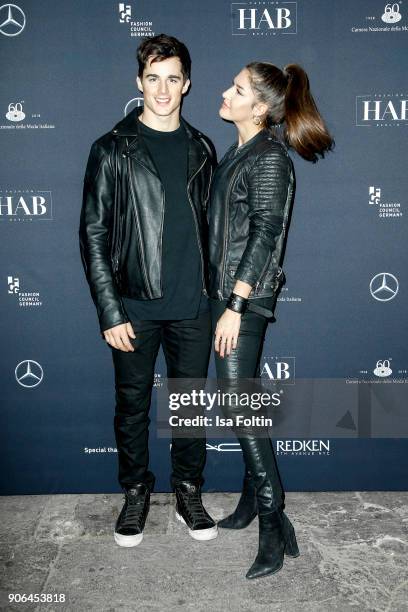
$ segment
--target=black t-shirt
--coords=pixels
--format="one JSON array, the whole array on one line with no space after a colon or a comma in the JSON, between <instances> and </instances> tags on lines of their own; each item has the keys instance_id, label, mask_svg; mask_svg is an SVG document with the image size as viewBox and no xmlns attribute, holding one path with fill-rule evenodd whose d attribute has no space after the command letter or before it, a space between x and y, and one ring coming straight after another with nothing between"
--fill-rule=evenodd
<instances>
[{"instance_id":1,"label":"black t-shirt","mask_svg":"<svg viewBox=\"0 0 408 612\"><path fill-rule=\"evenodd\" d=\"M153 129L140 122L140 131L162 182L165 196L165 208L162 245L162 277L163 297L151 300L138 300L122 296L124 306L130 319L149 320L179 320L196 318L199 313L209 309L208 300L202 292L201 260L193 214L187 193L187 181L188 137L182 124L174 131L166 132Z\"/></svg>"}]
</instances>

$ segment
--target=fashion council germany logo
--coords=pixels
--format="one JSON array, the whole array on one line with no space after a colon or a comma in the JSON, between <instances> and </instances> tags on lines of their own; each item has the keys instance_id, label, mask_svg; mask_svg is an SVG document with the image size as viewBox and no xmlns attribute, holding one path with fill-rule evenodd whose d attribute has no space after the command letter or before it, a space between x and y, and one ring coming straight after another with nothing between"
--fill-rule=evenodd
<instances>
[{"instance_id":1,"label":"fashion council germany logo","mask_svg":"<svg viewBox=\"0 0 408 612\"><path fill-rule=\"evenodd\" d=\"M21 8L14 4L5 4L0 7L0 33L5 36L12 37L19 35L24 29L26 22L25 15Z\"/></svg>"},{"instance_id":2,"label":"fashion council germany logo","mask_svg":"<svg viewBox=\"0 0 408 612\"><path fill-rule=\"evenodd\" d=\"M232 35L271 36L278 34L297 34L297 2L287 1L289 2L235 2L231 3L231 11Z\"/></svg>"},{"instance_id":3,"label":"fashion council germany logo","mask_svg":"<svg viewBox=\"0 0 408 612\"><path fill-rule=\"evenodd\" d=\"M138 14L138 19L134 19L132 15L132 4L118 3L117 7L118 13L118 20L120 24L124 24L127 28L131 37L152 37L156 34L153 29L153 23L150 19L142 17Z\"/></svg>"},{"instance_id":4,"label":"fashion council germany logo","mask_svg":"<svg viewBox=\"0 0 408 612\"><path fill-rule=\"evenodd\" d=\"M374 206L378 212L378 217L383 219L387 218L389 219L402 217L403 213L401 207L401 202L397 201L384 201L382 197L382 188L372 184L369 188L369 197L368 202L370 206Z\"/></svg>"},{"instance_id":5,"label":"fashion council germany logo","mask_svg":"<svg viewBox=\"0 0 408 612\"><path fill-rule=\"evenodd\" d=\"M25 308L30 307L41 307L43 303L41 300L39 291L22 291L20 285L20 278L12 276L7 276L7 280L8 294L18 297L18 305Z\"/></svg>"}]
</instances>

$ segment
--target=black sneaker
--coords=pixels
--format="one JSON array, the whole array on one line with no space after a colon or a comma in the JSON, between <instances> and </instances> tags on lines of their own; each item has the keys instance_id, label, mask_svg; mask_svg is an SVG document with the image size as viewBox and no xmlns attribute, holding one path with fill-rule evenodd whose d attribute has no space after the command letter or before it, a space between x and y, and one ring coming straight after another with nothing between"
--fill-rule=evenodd
<instances>
[{"instance_id":1,"label":"black sneaker","mask_svg":"<svg viewBox=\"0 0 408 612\"><path fill-rule=\"evenodd\" d=\"M218 529L216 524L206 511L202 503L200 486L188 481L184 481L176 485L175 490L177 503L176 508L176 518L183 523L187 525L190 536L197 540L201 541L215 539L218 534Z\"/></svg>"},{"instance_id":2,"label":"black sneaker","mask_svg":"<svg viewBox=\"0 0 408 612\"><path fill-rule=\"evenodd\" d=\"M132 547L140 544L143 538L143 531L150 505L150 490L143 482L127 487L125 494L125 502L117 520L114 533L115 542L120 546L125 547Z\"/></svg>"}]
</instances>

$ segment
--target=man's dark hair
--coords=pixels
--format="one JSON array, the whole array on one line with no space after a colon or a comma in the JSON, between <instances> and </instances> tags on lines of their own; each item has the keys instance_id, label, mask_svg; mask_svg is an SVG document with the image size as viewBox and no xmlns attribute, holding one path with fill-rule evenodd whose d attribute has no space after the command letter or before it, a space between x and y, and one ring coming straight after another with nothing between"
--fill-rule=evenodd
<instances>
[{"instance_id":1,"label":"man's dark hair","mask_svg":"<svg viewBox=\"0 0 408 612\"><path fill-rule=\"evenodd\" d=\"M141 79L146 64L150 56L155 56L152 62L159 61L172 57L178 57L181 63L183 76L185 81L190 78L191 68L191 58L187 47L180 41L174 37L162 33L156 36L145 39L138 48L137 53L137 58L139 66L138 75Z\"/></svg>"}]
</instances>

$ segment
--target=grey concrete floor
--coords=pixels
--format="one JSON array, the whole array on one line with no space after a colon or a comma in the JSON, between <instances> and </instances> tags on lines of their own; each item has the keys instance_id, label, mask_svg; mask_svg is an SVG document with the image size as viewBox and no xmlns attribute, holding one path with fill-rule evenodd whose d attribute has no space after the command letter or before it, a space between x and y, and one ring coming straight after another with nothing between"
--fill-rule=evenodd
<instances>
[{"instance_id":1,"label":"grey concrete floor","mask_svg":"<svg viewBox=\"0 0 408 612\"><path fill-rule=\"evenodd\" d=\"M295 527L301 555L295 559L285 557L283 568L274 575L253 581L245 580L245 574L257 553L257 519L246 530L231 532L221 529L216 540L201 543L194 541L175 518L173 494L153 494L142 543L133 549L118 548L113 539L114 524L123 502L123 494L32 496L9 496L0 499L0 529L1 557L0 610L73 611L195 611L257 611L344 612L353 610L391 612L408 611L408 492L325 492L320 493L286 493L286 511ZM235 509L238 494L207 493L203 495L204 503L216 521ZM8 603L8 593L65 594L65 603Z\"/></svg>"}]
</instances>

